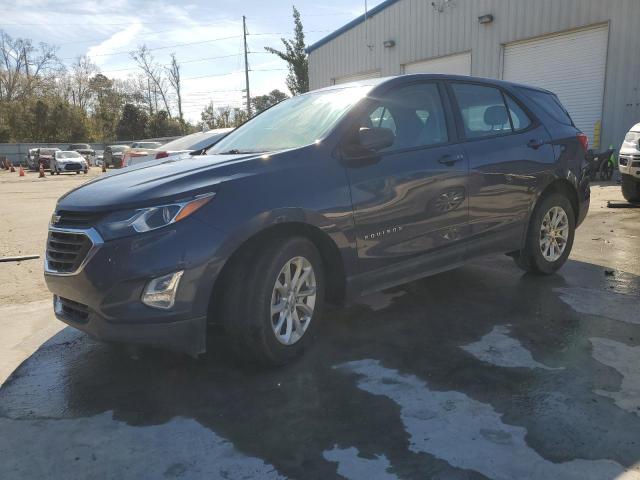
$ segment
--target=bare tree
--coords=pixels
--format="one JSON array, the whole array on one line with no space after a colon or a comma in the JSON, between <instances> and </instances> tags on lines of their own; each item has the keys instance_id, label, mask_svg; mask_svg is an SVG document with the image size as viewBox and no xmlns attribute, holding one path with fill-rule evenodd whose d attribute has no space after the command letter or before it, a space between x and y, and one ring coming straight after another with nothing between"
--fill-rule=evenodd
<instances>
[{"instance_id":1,"label":"bare tree","mask_svg":"<svg viewBox=\"0 0 640 480\"><path fill-rule=\"evenodd\" d=\"M60 70L61 66L56 55L56 48L41 42L37 48L33 46L30 40L13 38L4 32L0 31L0 100L11 101L33 94L39 88L44 88L54 84L54 79L50 74L55 71Z\"/></svg>"},{"instance_id":2,"label":"bare tree","mask_svg":"<svg viewBox=\"0 0 640 480\"><path fill-rule=\"evenodd\" d=\"M87 56L77 57L75 64L72 65L71 79L71 101L73 105L77 106L86 111L92 94L90 80L98 71L97 67Z\"/></svg>"},{"instance_id":3,"label":"bare tree","mask_svg":"<svg viewBox=\"0 0 640 480\"><path fill-rule=\"evenodd\" d=\"M178 112L181 125L184 125L184 120L182 108L181 83L180 70L180 66L177 61L175 53L171 53L171 62L169 67L166 67L167 75L168 80L172 87L175 93L177 101Z\"/></svg>"},{"instance_id":4,"label":"bare tree","mask_svg":"<svg viewBox=\"0 0 640 480\"><path fill-rule=\"evenodd\" d=\"M171 117L171 111L169 106L166 82L161 69L155 62L153 56L146 45L142 45L137 51L131 52L131 56L142 70L150 83L149 91L153 90L155 97L160 96L170 119Z\"/></svg>"}]
</instances>

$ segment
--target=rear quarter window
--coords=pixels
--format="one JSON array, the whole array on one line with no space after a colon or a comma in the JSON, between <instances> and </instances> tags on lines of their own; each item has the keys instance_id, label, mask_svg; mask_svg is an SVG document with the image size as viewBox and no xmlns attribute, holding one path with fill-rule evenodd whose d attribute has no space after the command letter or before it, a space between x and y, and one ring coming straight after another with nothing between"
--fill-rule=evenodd
<instances>
[{"instance_id":1,"label":"rear quarter window","mask_svg":"<svg viewBox=\"0 0 640 480\"><path fill-rule=\"evenodd\" d=\"M535 104L547 113L555 120L563 124L574 126L572 119L555 94L524 88L517 89Z\"/></svg>"}]
</instances>

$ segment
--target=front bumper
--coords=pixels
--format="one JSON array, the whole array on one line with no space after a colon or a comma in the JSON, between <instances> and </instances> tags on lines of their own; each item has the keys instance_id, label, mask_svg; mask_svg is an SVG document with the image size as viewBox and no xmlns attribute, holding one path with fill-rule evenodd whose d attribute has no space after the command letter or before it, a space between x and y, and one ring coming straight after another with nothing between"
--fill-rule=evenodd
<instances>
[{"instance_id":1,"label":"front bumper","mask_svg":"<svg viewBox=\"0 0 640 480\"><path fill-rule=\"evenodd\" d=\"M53 301L55 314L58 319L71 326L86 333L91 337L102 341L134 344L164 348L196 356L206 350L206 317L197 317L169 322L149 323L113 323L85 306L54 295Z\"/></svg>"},{"instance_id":2,"label":"front bumper","mask_svg":"<svg viewBox=\"0 0 640 480\"><path fill-rule=\"evenodd\" d=\"M87 168L88 167L83 164L79 163L67 163L63 164L59 164L59 170L65 172L74 172L83 171L87 169Z\"/></svg>"},{"instance_id":3,"label":"front bumper","mask_svg":"<svg viewBox=\"0 0 640 480\"><path fill-rule=\"evenodd\" d=\"M636 178L636 179L640 179L640 152L632 153L634 154L620 152L618 160L620 174L624 174L629 175Z\"/></svg>"},{"instance_id":4,"label":"front bumper","mask_svg":"<svg viewBox=\"0 0 640 480\"><path fill-rule=\"evenodd\" d=\"M49 289L54 295L54 308L57 318L97 339L163 347L195 355L205 351L206 324L210 298L215 280L223 262L215 256L223 237L222 233L195 219L188 218L170 227L126 238L103 242L99 237L91 239L95 248L89 249L88 259L78 268L67 273L53 272L47 255L45 280ZM179 270L185 270L177 291L174 306L169 310L156 309L142 303L141 298L145 286L151 279ZM59 229L67 231L80 231L72 229Z\"/></svg>"}]
</instances>

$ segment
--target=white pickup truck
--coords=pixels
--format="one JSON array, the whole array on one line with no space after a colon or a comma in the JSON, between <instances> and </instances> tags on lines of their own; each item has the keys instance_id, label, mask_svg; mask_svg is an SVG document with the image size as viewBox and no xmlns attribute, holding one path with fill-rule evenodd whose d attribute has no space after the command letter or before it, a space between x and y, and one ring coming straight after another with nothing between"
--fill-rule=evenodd
<instances>
[{"instance_id":1,"label":"white pickup truck","mask_svg":"<svg viewBox=\"0 0 640 480\"><path fill-rule=\"evenodd\" d=\"M633 203L640 202L640 123L636 123L626 135L621 147L619 155L619 170L621 174L622 191L624 198L628 201Z\"/></svg>"}]
</instances>

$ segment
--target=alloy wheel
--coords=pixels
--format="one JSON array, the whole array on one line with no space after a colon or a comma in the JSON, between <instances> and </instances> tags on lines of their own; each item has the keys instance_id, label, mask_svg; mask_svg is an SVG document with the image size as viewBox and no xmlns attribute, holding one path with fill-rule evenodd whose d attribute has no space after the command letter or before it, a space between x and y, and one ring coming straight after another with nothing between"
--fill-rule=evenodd
<instances>
[{"instance_id":1,"label":"alloy wheel","mask_svg":"<svg viewBox=\"0 0 640 480\"><path fill-rule=\"evenodd\" d=\"M542 222L540 231L539 244L542 255L548 262L555 262L561 257L566 247L569 236L569 222L568 215L562 207L554 206L544 216Z\"/></svg>"},{"instance_id":2,"label":"alloy wheel","mask_svg":"<svg viewBox=\"0 0 640 480\"><path fill-rule=\"evenodd\" d=\"M272 328L277 340L284 345L291 345L299 341L307 330L312 319L316 302L316 295L317 289L315 273L311 264L306 258L299 256L287 261L278 275L273 288L270 311Z\"/></svg>"}]
</instances>

